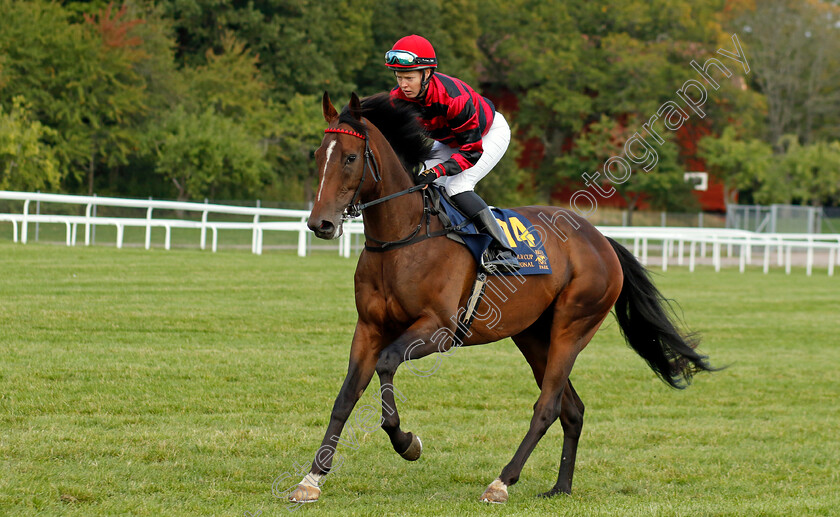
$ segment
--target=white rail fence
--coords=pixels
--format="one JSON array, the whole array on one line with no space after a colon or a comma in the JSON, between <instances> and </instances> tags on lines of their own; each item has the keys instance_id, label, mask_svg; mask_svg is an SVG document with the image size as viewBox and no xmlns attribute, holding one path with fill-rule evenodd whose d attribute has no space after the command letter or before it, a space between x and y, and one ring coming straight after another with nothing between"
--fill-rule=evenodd
<instances>
[{"instance_id":1,"label":"white rail fence","mask_svg":"<svg viewBox=\"0 0 840 517\"><path fill-rule=\"evenodd\" d=\"M27 243L29 225L35 222L65 225L65 241L68 246L76 246L79 226L83 229L85 245L90 245L92 229L96 226L112 226L116 228L116 248L123 248L125 227L145 228L145 249L151 248L152 228L165 228L164 249L170 249L172 228L200 229L199 247L206 250L208 229L211 235L211 250L217 251L219 230L251 231L251 252L262 255L264 233L272 231L297 233L297 255L306 256L309 250L307 222L309 211L197 203L0 191L0 200L23 201L22 213L0 213L0 222L12 223L13 242ZM711 253L711 264L717 272L725 265L737 263L741 272L754 263L753 254L760 253L763 270L766 274L773 263L790 273L794 263L803 264L809 277L817 264L826 268L829 276L833 276L835 265L840 265L840 234L773 234L716 228L634 227L598 226L601 232L626 244L644 265L650 265L654 262L652 252L659 251L658 265L665 271L671 265L688 265L690 272ZM30 212L32 202L84 206L84 215L49 215ZM338 251L341 256L351 257L353 235L363 235L364 227L361 219L344 223L344 233L339 239ZM138 208L147 210L144 218L96 216L95 206ZM200 220L154 218L155 210L173 210L200 214ZM210 218L221 214L250 216L251 222L214 221ZM260 218L285 219L281 221L265 221Z\"/></svg>"}]
</instances>

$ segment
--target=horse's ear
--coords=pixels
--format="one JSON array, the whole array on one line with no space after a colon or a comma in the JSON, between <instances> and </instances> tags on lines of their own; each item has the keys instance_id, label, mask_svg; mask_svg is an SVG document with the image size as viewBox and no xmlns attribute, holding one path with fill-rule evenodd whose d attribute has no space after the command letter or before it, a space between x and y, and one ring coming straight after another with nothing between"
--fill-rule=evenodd
<instances>
[{"instance_id":1,"label":"horse's ear","mask_svg":"<svg viewBox=\"0 0 840 517\"><path fill-rule=\"evenodd\" d=\"M323 114L325 119L328 123L332 123L338 116L337 111L331 102L327 91L325 91L323 97L322 103L323 109Z\"/></svg>"},{"instance_id":2,"label":"horse's ear","mask_svg":"<svg viewBox=\"0 0 840 517\"><path fill-rule=\"evenodd\" d=\"M349 106L350 114L357 120L361 120L362 116L362 112L361 103L359 98L354 91L351 95Z\"/></svg>"}]
</instances>

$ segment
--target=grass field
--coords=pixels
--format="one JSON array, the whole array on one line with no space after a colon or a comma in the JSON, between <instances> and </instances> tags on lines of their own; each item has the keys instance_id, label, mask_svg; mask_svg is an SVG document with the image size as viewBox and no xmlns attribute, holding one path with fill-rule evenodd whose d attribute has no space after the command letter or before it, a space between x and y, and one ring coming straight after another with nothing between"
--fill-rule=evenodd
<instances>
[{"instance_id":1,"label":"grass field","mask_svg":"<svg viewBox=\"0 0 840 517\"><path fill-rule=\"evenodd\" d=\"M555 483L562 433L559 423L550 429L529 460L506 506L484 505L476 500L510 458L527 429L537 389L527 365L510 341L454 351L432 377L419 378L402 369L395 382L407 400L400 405L403 427L423 438L423 458L411 464L395 455L384 432L356 432L357 448L338 447L344 462L326 478L321 501L289 513L285 502L272 496L272 481L291 473L287 486L297 481L296 464L307 468L322 438L332 403L344 376L354 321L352 274L356 262L325 253L299 259L290 251L255 256L245 251L206 252L21 245L0 241L0 515L420 515L745 516L840 515L840 408L840 278L748 269L747 273L676 268L655 277L662 291L679 302L689 325L704 335L703 350L726 371L698 377L690 389L679 392L667 388L622 341L612 316L578 360L572 378L587 408L572 496L543 500L534 496ZM371 403L375 389L369 389L361 404Z\"/></svg>"}]
</instances>

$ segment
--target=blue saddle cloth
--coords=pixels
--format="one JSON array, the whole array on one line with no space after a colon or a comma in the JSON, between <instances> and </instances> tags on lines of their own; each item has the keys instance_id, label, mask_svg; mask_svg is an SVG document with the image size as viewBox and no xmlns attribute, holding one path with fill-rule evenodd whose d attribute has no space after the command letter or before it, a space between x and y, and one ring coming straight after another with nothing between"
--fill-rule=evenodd
<instances>
[{"instance_id":1,"label":"blue saddle cloth","mask_svg":"<svg viewBox=\"0 0 840 517\"><path fill-rule=\"evenodd\" d=\"M528 275L551 274L551 267L543 245L537 233L528 219L524 216L512 210L492 207L491 210L515 251L521 267L517 274ZM440 187L433 187L440 190L440 203L453 226L457 228L456 232L461 238L476 260L480 265L482 255L492 241L492 237L478 231L473 223L468 221L466 217L456 208L451 203Z\"/></svg>"}]
</instances>

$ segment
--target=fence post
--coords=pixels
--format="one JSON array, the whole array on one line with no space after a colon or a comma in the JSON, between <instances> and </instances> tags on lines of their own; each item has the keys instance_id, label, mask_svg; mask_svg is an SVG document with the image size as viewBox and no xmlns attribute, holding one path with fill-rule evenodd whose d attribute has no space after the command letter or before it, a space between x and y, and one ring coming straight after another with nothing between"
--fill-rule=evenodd
<instances>
[{"instance_id":1,"label":"fence post","mask_svg":"<svg viewBox=\"0 0 840 517\"><path fill-rule=\"evenodd\" d=\"M91 243L91 224L90 220L91 216L93 203L87 203L85 210L85 246L89 246Z\"/></svg>"},{"instance_id":2,"label":"fence post","mask_svg":"<svg viewBox=\"0 0 840 517\"><path fill-rule=\"evenodd\" d=\"M260 254L260 251L258 251L258 231L257 226L259 222L259 214L255 214L253 219L252 242L252 254Z\"/></svg>"},{"instance_id":3,"label":"fence post","mask_svg":"<svg viewBox=\"0 0 840 517\"><path fill-rule=\"evenodd\" d=\"M208 211L205 209L202 214L200 236L200 249L205 251L206 247L206 239L207 221ZM204 204L207 205L208 203L208 198L205 197ZM215 252L215 243L213 251Z\"/></svg>"},{"instance_id":4,"label":"fence post","mask_svg":"<svg viewBox=\"0 0 840 517\"><path fill-rule=\"evenodd\" d=\"M745 270L747 261L747 248L742 244L740 248L739 263L739 272L744 274Z\"/></svg>"},{"instance_id":5,"label":"fence post","mask_svg":"<svg viewBox=\"0 0 840 517\"><path fill-rule=\"evenodd\" d=\"M695 268L695 254L696 242L692 240L690 243L689 269L690 272L694 272Z\"/></svg>"},{"instance_id":6,"label":"fence post","mask_svg":"<svg viewBox=\"0 0 840 517\"><path fill-rule=\"evenodd\" d=\"M813 246L813 240L809 238L808 243L806 259L806 276L812 276L813 258L814 251Z\"/></svg>"},{"instance_id":7,"label":"fence post","mask_svg":"<svg viewBox=\"0 0 840 517\"><path fill-rule=\"evenodd\" d=\"M792 246L788 245L787 247L786 245L785 260L785 271L788 276L791 272L792 258Z\"/></svg>"},{"instance_id":8,"label":"fence post","mask_svg":"<svg viewBox=\"0 0 840 517\"><path fill-rule=\"evenodd\" d=\"M307 244L306 225L306 218L301 218L301 228L299 232L298 239L298 244L297 255L300 257L305 257L307 253L307 249L306 242Z\"/></svg>"},{"instance_id":9,"label":"fence post","mask_svg":"<svg viewBox=\"0 0 840 517\"><path fill-rule=\"evenodd\" d=\"M30 201L28 198L24 202L23 209L21 225L21 243L26 245L27 241L28 219L28 213Z\"/></svg>"},{"instance_id":10,"label":"fence post","mask_svg":"<svg viewBox=\"0 0 840 517\"><path fill-rule=\"evenodd\" d=\"M39 223L38 219L36 219L35 228L35 241L38 242L39 238ZM39 198L36 202L36 215L40 215L40 200ZM42 192L38 189L35 193L39 194Z\"/></svg>"},{"instance_id":11,"label":"fence post","mask_svg":"<svg viewBox=\"0 0 840 517\"><path fill-rule=\"evenodd\" d=\"M91 245L95 245L95 240L96 226L95 222L89 226L91 231L90 239ZM92 206L92 217L95 219L97 216L97 204L94 202ZM94 192L93 196L95 199L98 195Z\"/></svg>"},{"instance_id":12,"label":"fence post","mask_svg":"<svg viewBox=\"0 0 840 517\"><path fill-rule=\"evenodd\" d=\"M147 208L147 214L146 218L147 222L146 226L145 249L150 249L151 243L151 225L152 213L153 209L151 205ZM152 200L151 195L149 200Z\"/></svg>"},{"instance_id":13,"label":"fence post","mask_svg":"<svg viewBox=\"0 0 840 517\"><path fill-rule=\"evenodd\" d=\"M259 214L256 214L254 220L253 238L254 246L254 253L260 255L262 254L262 234L261 229L258 228L259 218ZM261 205L259 198L256 202L256 208L259 209Z\"/></svg>"}]
</instances>

